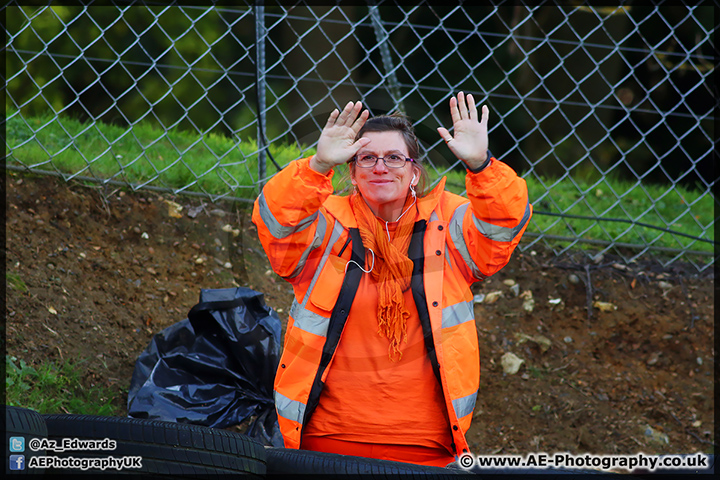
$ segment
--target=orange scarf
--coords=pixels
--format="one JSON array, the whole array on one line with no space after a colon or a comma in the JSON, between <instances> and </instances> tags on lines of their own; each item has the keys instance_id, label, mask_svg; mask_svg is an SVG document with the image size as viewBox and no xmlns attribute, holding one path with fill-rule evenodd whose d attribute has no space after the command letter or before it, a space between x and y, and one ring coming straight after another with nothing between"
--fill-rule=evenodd
<instances>
[{"instance_id":1,"label":"orange scarf","mask_svg":"<svg viewBox=\"0 0 720 480\"><path fill-rule=\"evenodd\" d=\"M407 321L410 316L405 304L403 292L409 288L412 274L413 262L408 258L407 253L417 213L417 207L403 215L396 229L393 240L389 242L384 222L376 217L362 197L358 193L352 195L352 205L364 246L368 251L366 255L366 269L373 262L369 249L374 252L374 267L370 273L378 286L378 305L377 309L378 333L389 339L389 359L395 362L401 359L400 343L402 338L407 343ZM408 195L403 212L411 205L414 199Z\"/></svg>"}]
</instances>

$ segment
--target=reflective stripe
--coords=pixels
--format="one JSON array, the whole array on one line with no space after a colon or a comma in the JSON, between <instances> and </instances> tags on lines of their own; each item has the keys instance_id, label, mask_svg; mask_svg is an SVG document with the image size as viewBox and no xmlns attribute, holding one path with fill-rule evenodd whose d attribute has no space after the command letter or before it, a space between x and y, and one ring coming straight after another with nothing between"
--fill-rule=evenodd
<instances>
[{"instance_id":1,"label":"reflective stripe","mask_svg":"<svg viewBox=\"0 0 720 480\"><path fill-rule=\"evenodd\" d=\"M442 311L442 320L441 324L442 328L447 328L459 325L466 322L474 321L473 302L461 302L456 304L445 307Z\"/></svg>"},{"instance_id":2,"label":"reflective stripe","mask_svg":"<svg viewBox=\"0 0 720 480\"><path fill-rule=\"evenodd\" d=\"M514 239L519 233L522 229L529 221L531 214L531 207L529 201L529 197L528 199L523 217L517 226L513 228L513 233L512 238Z\"/></svg>"},{"instance_id":3,"label":"reflective stripe","mask_svg":"<svg viewBox=\"0 0 720 480\"><path fill-rule=\"evenodd\" d=\"M528 221L530 217L530 205L528 200L523 217L517 226L510 228L497 226L480 220L473 215L474 225L482 235L491 240L501 242L511 242L519 233L524 226Z\"/></svg>"},{"instance_id":4,"label":"reflective stripe","mask_svg":"<svg viewBox=\"0 0 720 480\"><path fill-rule=\"evenodd\" d=\"M283 395L276 390L274 392L275 405L279 415L289 420L296 422L301 423L307 405L291 399Z\"/></svg>"},{"instance_id":5,"label":"reflective stripe","mask_svg":"<svg viewBox=\"0 0 720 480\"><path fill-rule=\"evenodd\" d=\"M456 415L458 419L466 416L467 415L471 414L475 406L478 392L476 391L470 395L452 400L453 407Z\"/></svg>"},{"instance_id":6,"label":"reflective stripe","mask_svg":"<svg viewBox=\"0 0 720 480\"><path fill-rule=\"evenodd\" d=\"M294 278L300 274L306 263L308 257L312 250L320 246L324 237L327 225L327 221L324 215L319 215L315 236L310 244L301 255L296 267L289 278Z\"/></svg>"},{"instance_id":7,"label":"reflective stripe","mask_svg":"<svg viewBox=\"0 0 720 480\"><path fill-rule=\"evenodd\" d=\"M326 247L322 257L304 297L301 304L294 298L290 312L290 316L294 319L296 327L307 332L322 336L326 336L329 323L329 317L324 317L305 308L307 302L311 295L318 278L326 263L334 244L339 238L343 231L342 225L336 221L329 241Z\"/></svg>"},{"instance_id":8,"label":"reflective stripe","mask_svg":"<svg viewBox=\"0 0 720 480\"><path fill-rule=\"evenodd\" d=\"M470 203L465 203L456 209L452 216L448 225L449 234L457 250L460 254L465 263L472 273L474 277L481 279L485 277L471 258L463 233L463 218L467 209L470 205Z\"/></svg>"},{"instance_id":9,"label":"reflective stripe","mask_svg":"<svg viewBox=\"0 0 720 480\"><path fill-rule=\"evenodd\" d=\"M309 310L308 310L302 306L294 299L289 314L294 320L294 327L298 328L309 333L324 337L326 337L330 319Z\"/></svg>"},{"instance_id":10,"label":"reflective stripe","mask_svg":"<svg viewBox=\"0 0 720 480\"><path fill-rule=\"evenodd\" d=\"M284 226L278 221L272 213L264 197L264 193L262 191L258 198L258 210L261 217L271 235L277 239L282 239L292 234L303 230L311 225L319 215L319 211L301 220L295 226ZM324 236L324 231L319 235L315 234L321 238Z\"/></svg>"}]
</instances>

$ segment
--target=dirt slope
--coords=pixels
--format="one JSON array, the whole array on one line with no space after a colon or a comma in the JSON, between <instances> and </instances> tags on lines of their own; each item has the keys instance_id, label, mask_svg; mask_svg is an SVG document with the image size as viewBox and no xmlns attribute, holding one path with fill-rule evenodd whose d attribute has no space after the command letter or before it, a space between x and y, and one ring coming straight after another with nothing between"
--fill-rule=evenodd
<instances>
[{"instance_id":1,"label":"dirt slope","mask_svg":"<svg viewBox=\"0 0 720 480\"><path fill-rule=\"evenodd\" d=\"M475 453L580 452L603 453L689 453L709 450L714 439L713 351L713 282L709 272L701 276L679 264L665 271L651 261L622 266L610 257L588 263L583 256L558 258L538 249L515 254L506 269L473 289L485 301L475 306L482 361L481 386L469 439ZM65 183L57 179L7 173L7 291L7 352L32 364L46 360L87 359L84 383L111 385L119 394L114 401L124 409L134 362L156 332L183 319L197 300L201 288L224 288L242 284L264 293L266 301L285 321L293 295L289 285L270 271L247 212L238 205L208 205L196 199L173 198L146 191L137 193ZM509 351L524 361L515 375L504 373L500 358ZM185 207L177 215L170 199Z\"/></svg>"}]
</instances>

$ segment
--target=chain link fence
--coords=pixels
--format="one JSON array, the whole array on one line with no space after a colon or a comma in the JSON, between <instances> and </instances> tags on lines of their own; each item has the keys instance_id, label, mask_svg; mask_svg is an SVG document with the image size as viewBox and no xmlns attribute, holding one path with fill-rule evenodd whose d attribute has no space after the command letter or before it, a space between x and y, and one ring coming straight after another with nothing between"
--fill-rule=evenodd
<instances>
[{"instance_id":1,"label":"chain link fence","mask_svg":"<svg viewBox=\"0 0 720 480\"><path fill-rule=\"evenodd\" d=\"M311 153L330 110L360 98L373 115L402 110L414 121L433 180L447 175L449 188L464 191L462 164L450 153L434 129L451 125L447 100L458 91L471 93L490 108L490 150L527 179L535 214L520 248L526 251L541 243L560 254L581 249L596 258L608 252L630 262L644 256L658 257L666 265L682 260L702 271L714 264L715 179L717 93L714 79L716 6L634 5L592 7L569 4L462 6L384 1L346 6L316 6L300 2L258 2L216 7L131 5L101 6L25 6L13 3L3 8L6 30L6 167L139 189L146 188L242 201L252 201L265 181L291 160Z\"/></svg>"}]
</instances>

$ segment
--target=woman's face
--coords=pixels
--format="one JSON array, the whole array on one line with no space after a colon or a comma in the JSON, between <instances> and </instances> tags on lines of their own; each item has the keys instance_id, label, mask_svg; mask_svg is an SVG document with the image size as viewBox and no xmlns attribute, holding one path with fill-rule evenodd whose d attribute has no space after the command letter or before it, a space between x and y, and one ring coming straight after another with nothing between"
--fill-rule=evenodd
<instances>
[{"instance_id":1,"label":"woman's face","mask_svg":"<svg viewBox=\"0 0 720 480\"><path fill-rule=\"evenodd\" d=\"M356 186L368 205L375 215L387 221L394 222L401 214L411 184L416 185L420 177L419 170L412 162L406 162L404 166L397 168L388 168L383 161L379 159L373 168L362 168L355 165L351 181ZM370 154L382 157L395 153L408 157L408 150L402 134L397 131L385 131L381 132L366 132L363 136L371 141L358 151L357 155Z\"/></svg>"}]
</instances>

